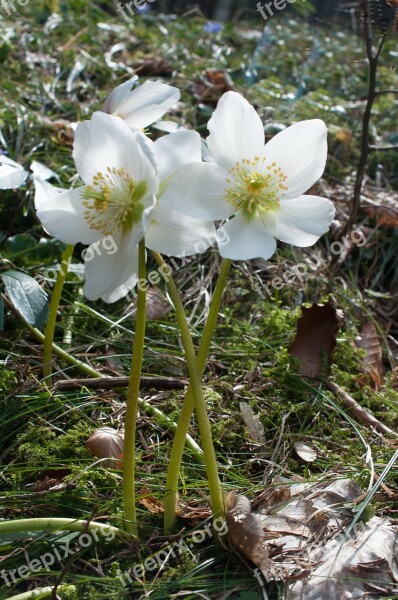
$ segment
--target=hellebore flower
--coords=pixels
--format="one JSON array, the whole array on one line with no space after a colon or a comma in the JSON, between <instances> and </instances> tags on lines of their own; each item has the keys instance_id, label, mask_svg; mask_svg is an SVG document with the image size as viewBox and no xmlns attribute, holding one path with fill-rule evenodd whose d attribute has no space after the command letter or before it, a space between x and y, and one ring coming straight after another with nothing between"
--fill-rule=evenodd
<instances>
[{"instance_id":1,"label":"hellebore flower","mask_svg":"<svg viewBox=\"0 0 398 600\"><path fill-rule=\"evenodd\" d=\"M158 165L158 171L160 183L156 206L151 216L151 221L145 236L146 244L148 248L169 256L188 256L203 252L216 241L214 224L211 220L205 221L187 216L173 209L171 205L172 198L168 192L170 183L177 169L188 163L201 161L201 139L197 132L185 130L181 130L162 137L154 142L154 149Z\"/></svg>"},{"instance_id":2,"label":"hellebore flower","mask_svg":"<svg viewBox=\"0 0 398 600\"><path fill-rule=\"evenodd\" d=\"M265 145L264 131L262 123L254 108L239 93L227 92L222 97L208 124L209 133L207 144L214 163L189 163L179 169L171 182L168 190L173 208L195 218L218 220L232 217L223 227L230 239L220 247L220 255L235 260L244 260L259 257L268 260L276 251L276 239L301 247L311 246L327 231L335 213L334 205L327 199L311 195L303 195L323 174L327 156L327 129L322 120L311 120L299 122L279 133Z\"/></svg>"},{"instance_id":3,"label":"hellebore flower","mask_svg":"<svg viewBox=\"0 0 398 600\"><path fill-rule=\"evenodd\" d=\"M133 129L142 129L150 125L163 116L173 105L177 103L180 97L180 92L177 88L158 82L148 80L133 90L131 89L138 77L134 77L115 88L108 97L104 104L103 111L107 113L121 118Z\"/></svg>"},{"instance_id":4,"label":"hellebore flower","mask_svg":"<svg viewBox=\"0 0 398 600\"><path fill-rule=\"evenodd\" d=\"M133 132L123 120L97 111L90 120L79 123L76 131L73 154L77 171L83 181L83 186L65 191L58 190L48 182L35 178L36 189L35 204L38 217L47 231L55 237L68 244L79 242L90 245L84 253L86 282L84 292L89 300L101 299L109 303L114 302L127 294L137 281L138 263L138 243L148 227L155 202L155 195L158 189L158 180L155 157L153 151L153 143L140 132Z\"/></svg>"},{"instance_id":5,"label":"hellebore flower","mask_svg":"<svg viewBox=\"0 0 398 600\"><path fill-rule=\"evenodd\" d=\"M25 181L29 173L18 163L9 158L3 154L0 154L0 189L7 189L16 188L22 185Z\"/></svg>"}]
</instances>

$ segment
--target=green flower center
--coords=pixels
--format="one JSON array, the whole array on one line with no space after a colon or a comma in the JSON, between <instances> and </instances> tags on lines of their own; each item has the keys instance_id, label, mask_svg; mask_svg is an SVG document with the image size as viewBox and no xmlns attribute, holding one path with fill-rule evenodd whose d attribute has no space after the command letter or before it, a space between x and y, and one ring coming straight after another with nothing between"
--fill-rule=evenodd
<instances>
[{"instance_id":1,"label":"green flower center","mask_svg":"<svg viewBox=\"0 0 398 600\"><path fill-rule=\"evenodd\" d=\"M123 168L107 167L106 173L98 172L93 179L93 185L86 188L83 194L85 210L84 217L91 228L99 231L105 236L109 235L121 228L124 232L129 230L133 225L141 220L144 209L143 199L146 195L147 183L143 181L136 185L132 179Z\"/></svg>"},{"instance_id":2,"label":"green flower center","mask_svg":"<svg viewBox=\"0 0 398 600\"><path fill-rule=\"evenodd\" d=\"M266 158L261 158L257 156L252 161L247 159L237 162L229 171L230 177L226 180L230 186L225 189L227 200L238 210L242 210L246 212L247 216L252 216L256 214L277 209L279 205L279 200L285 193L287 188L284 184L287 178L283 173L281 168L274 162L266 166Z\"/></svg>"}]
</instances>

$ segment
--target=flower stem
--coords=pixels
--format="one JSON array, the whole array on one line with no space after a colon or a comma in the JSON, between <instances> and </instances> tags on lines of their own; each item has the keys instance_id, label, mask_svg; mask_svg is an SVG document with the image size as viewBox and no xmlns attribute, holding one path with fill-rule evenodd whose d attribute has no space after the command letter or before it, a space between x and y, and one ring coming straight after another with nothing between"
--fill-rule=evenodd
<instances>
[{"instance_id":1,"label":"flower stem","mask_svg":"<svg viewBox=\"0 0 398 600\"><path fill-rule=\"evenodd\" d=\"M140 382L143 358L146 321L146 288L139 285L137 293L137 303L136 324L130 378L126 404L124 448L123 465L123 492L125 516L125 526L127 531L137 536L137 524L135 496L135 446L137 415L139 402ZM146 257L145 242L143 238L139 244L139 255L138 280L146 281Z\"/></svg>"},{"instance_id":2,"label":"flower stem","mask_svg":"<svg viewBox=\"0 0 398 600\"><path fill-rule=\"evenodd\" d=\"M66 363L76 368L76 370L90 377L94 378L103 377L102 373L92 368L64 350L59 346L53 343L52 348L53 352L58 356ZM143 399L139 398L139 407L145 412L158 418L162 421L167 423L167 427L174 431L177 429L177 424L168 417L160 410ZM23 321L25 326L40 343L43 343L45 338L42 332L25 321L19 312L16 311L14 306L9 302L6 296L1 295L4 302ZM199 463L203 463L203 454L201 448L188 433L186 439L186 444L191 450ZM121 389L119 393L126 394L126 390Z\"/></svg>"},{"instance_id":3,"label":"flower stem","mask_svg":"<svg viewBox=\"0 0 398 600\"><path fill-rule=\"evenodd\" d=\"M187 390L185 396L172 446L166 482L166 492L164 502L164 527L165 533L169 532L174 526L176 519L176 511L178 495L177 492L179 476L183 453L194 405L192 387L190 384ZM204 329L197 356L197 366L200 378L202 377L205 368L206 362L217 321L222 298L231 264L231 260L225 258L222 263L216 286L213 295L207 320Z\"/></svg>"},{"instance_id":4,"label":"flower stem","mask_svg":"<svg viewBox=\"0 0 398 600\"><path fill-rule=\"evenodd\" d=\"M171 274L170 270L159 253L153 251L153 255L158 264L167 275L167 284L169 293L175 309L178 321L185 353L190 380L190 384L198 421L205 461L210 493L213 518L224 516L224 508L222 492L218 472L217 464L211 432L210 424L207 413L201 382L201 376L189 327L182 301L177 288ZM186 425L186 416L189 410L186 409L184 419Z\"/></svg>"},{"instance_id":5,"label":"flower stem","mask_svg":"<svg viewBox=\"0 0 398 600\"><path fill-rule=\"evenodd\" d=\"M31 518L27 519L23 519L0 521L0 536L22 532L41 531L62 531L85 532L93 530L101 530L105 534L110 531L114 535L126 537L126 532L117 528L104 523L66 518Z\"/></svg>"},{"instance_id":6,"label":"flower stem","mask_svg":"<svg viewBox=\"0 0 398 600\"><path fill-rule=\"evenodd\" d=\"M38 588L25 592L23 592L14 596L9 596L9 600L31 600L35 599L40 600L52 596L55 588L52 586L45 586L47 587ZM76 593L76 586L69 584L62 584L57 587L57 593L66 592L72 593Z\"/></svg>"},{"instance_id":7,"label":"flower stem","mask_svg":"<svg viewBox=\"0 0 398 600\"><path fill-rule=\"evenodd\" d=\"M48 318L44 334L45 335L43 351L43 373L46 383L51 384L52 382L52 347L54 336L57 314L62 293L63 288L67 273L69 263L73 253L74 245L68 245L65 249L62 255L61 265L59 270L51 299Z\"/></svg>"}]
</instances>

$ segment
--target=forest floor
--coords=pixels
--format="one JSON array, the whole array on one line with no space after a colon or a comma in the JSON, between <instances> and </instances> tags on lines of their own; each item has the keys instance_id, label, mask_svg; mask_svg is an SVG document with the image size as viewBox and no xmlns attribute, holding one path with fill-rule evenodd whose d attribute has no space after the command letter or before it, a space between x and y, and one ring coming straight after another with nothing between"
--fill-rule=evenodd
<instances>
[{"instance_id":1,"label":"forest floor","mask_svg":"<svg viewBox=\"0 0 398 600\"><path fill-rule=\"evenodd\" d=\"M64 188L75 173L72 157L73 124L100 109L109 91L135 71L143 78L159 78L182 89L182 99L169 118L206 136L206 123L222 92L232 88L242 93L259 110L269 137L290 123L307 118L323 118L329 129L329 158L325 175L313 191L336 202L336 222L315 247L304 250L281 245L273 259L234 263L204 378L205 392L224 491L246 495L256 507L270 491L298 483L329 484L352 479L363 498L347 498L345 528L397 449L398 413L398 316L397 311L398 153L384 151L370 158L359 220L345 245L340 230L348 218L360 148L361 121L367 89L367 64L362 40L347 29L314 28L302 20L273 19L263 35L262 22L226 24L220 31L205 31L206 22L195 14L182 18L141 15L129 25L122 17L112 19L88 2L80 9L43 22L36 16L0 21L1 104L0 109L0 140L8 156L28 168L34 159L54 170ZM138 426L137 476L140 493L138 517L141 544L115 539L76 550L76 534L17 533L0 538L0 599L62 583L60 597L69 599L162 598L283 598L296 573L307 571L308 565L283 577L258 578L248 549L238 552L236 538L218 546L212 534L197 536L211 516L205 470L198 454L186 447L181 476L179 530L187 543L181 552L168 552L156 568L123 580L121 574L179 539L162 535L162 501L172 434L171 421L177 421L184 393L177 385L186 375L177 322L161 287L150 293L143 375L172 377L175 390L143 389L142 398L165 415L156 417L150 409L140 411ZM41 343L7 304L0 344L1 433L0 518L63 517L103 520L122 527L121 465L108 466L91 455L85 443L99 426L117 429L124 423L124 398L117 390L84 388L64 391L42 384ZM128 375L134 331L133 298L112 304L87 302L82 295L78 247L62 298L55 342L76 358L109 376ZM64 246L46 236L34 214L34 185L29 179L25 187L0 193L0 264L3 271L14 269L47 278L44 290L51 293L51 267L59 261ZM195 338L199 340L220 263L216 249L177 267L175 274ZM398 467L391 466L361 519L367 521L374 516L393 522L397 515ZM376 101L371 135L396 144L398 96L382 95ZM303 310L315 304L328 306L325 313L310 312L298 338L303 347L319 356L319 369L314 378L303 374L299 361L289 353ZM377 81L381 88L397 88L396 41L387 40ZM73 554L48 566L15 574L15 570L66 542L75 548ZM390 598L398 597L393 565L390 578L368 576L364 590ZM82 376L77 369L55 357L55 380ZM300 264L304 268L290 284L283 284L283 274ZM190 433L200 445L197 426L193 419ZM149 130L154 139L162 134L161 125ZM364 410L351 410L346 403L353 400Z\"/></svg>"}]
</instances>

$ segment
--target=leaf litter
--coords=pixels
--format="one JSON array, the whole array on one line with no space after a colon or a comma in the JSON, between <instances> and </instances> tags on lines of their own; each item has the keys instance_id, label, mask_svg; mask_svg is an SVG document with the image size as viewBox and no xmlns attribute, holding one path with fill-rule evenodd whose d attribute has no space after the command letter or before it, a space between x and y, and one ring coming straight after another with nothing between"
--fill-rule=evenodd
<instances>
[{"instance_id":1,"label":"leaf litter","mask_svg":"<svg viewBox=\"0 0 398 600\"><path fill-rule=\"evenodd\" d=\"M372 599L398 592L398 527L387 518L374 516L365 522L359 521L349 534L349 527L354 517L355 501L362 496L362 491L352 479L328 479L318 483L301 482L285 480L282 484L261 494L253 506L246 496L231 493L227 498L227 521L232 545L254 563L261 571L266 582L275 580L286 582L286 599L291 600L326 600L367 598Z\"/></svg>"}]
</instances>

